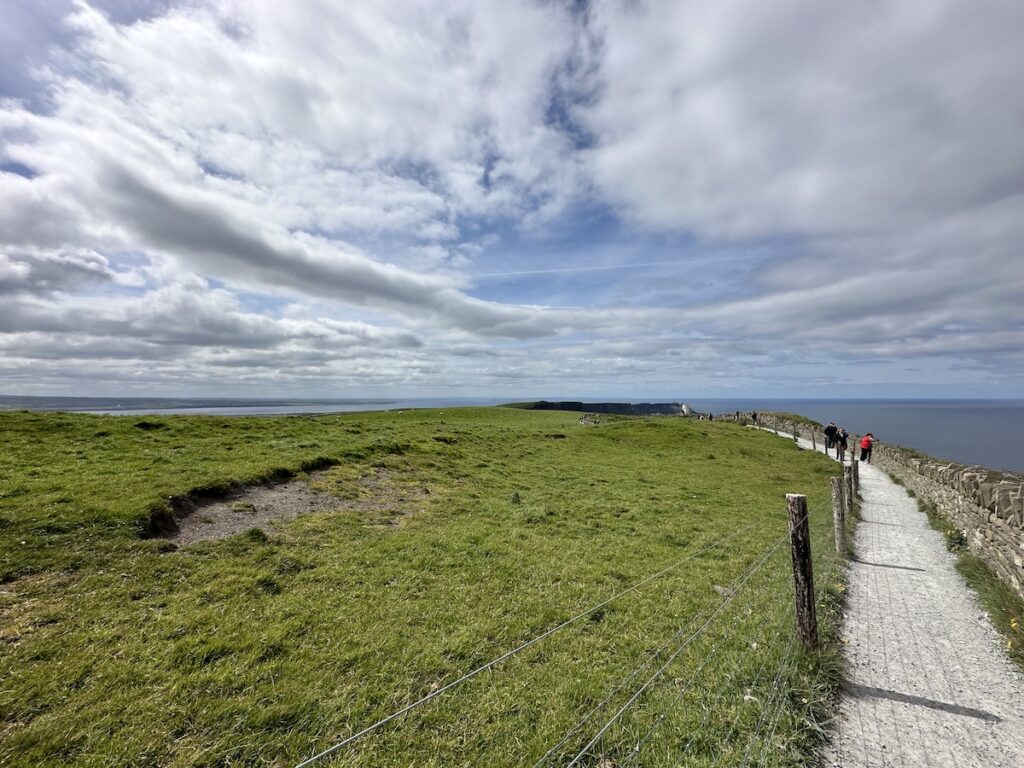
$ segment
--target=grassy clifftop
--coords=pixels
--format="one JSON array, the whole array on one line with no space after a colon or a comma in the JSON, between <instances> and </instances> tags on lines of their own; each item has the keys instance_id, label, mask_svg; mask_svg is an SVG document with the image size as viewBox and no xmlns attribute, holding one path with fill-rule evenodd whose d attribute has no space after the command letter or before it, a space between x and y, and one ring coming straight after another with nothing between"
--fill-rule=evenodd
<instances>
[{"instance_id":1,"label":"grassy clifftop","mask_svg":"<svg viewBox=\"0 0 1024 768\"><path fill-rule=\"evenodd\" d=\"M784 545L734 594L729 590L786 531L785 492L807 493L822 587L834 581L827 502L830 462L765 433L733 425L674 419L613 418L598 426L579 425L577 414L494 408L267 418L131 417L0 413L0 765L290 765L689 554L680 567L341 752L327 765L532 765L609 693L615 706L647 675L636 672L668 642L732 597L730 602L598 746L617 766L649 731L638 765L671 765L667 752L701 762L719 754L740 758L750 746L771 765L800 765L813 738L828 665L791 651L792 587ZM339 507L276 523L269 534L251 531L174 550L166 540L142 538L151 514L173 496L284 477L333 462L310 485L339 499ZM554 754L570 757L612 710L603 710ZM731 542L698 555L702 547L732 534Z\"/></svg>"}]
</instances>

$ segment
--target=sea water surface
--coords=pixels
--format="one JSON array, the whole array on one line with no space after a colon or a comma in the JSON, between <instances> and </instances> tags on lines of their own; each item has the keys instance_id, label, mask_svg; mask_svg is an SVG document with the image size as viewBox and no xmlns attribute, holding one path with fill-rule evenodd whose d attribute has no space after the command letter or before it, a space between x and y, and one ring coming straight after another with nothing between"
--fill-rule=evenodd
<instances>
[{"instance_id":1,"label":"sea water surface","mask_svg":"<svg viewBox=\"0 0 1024 768\"><path fill-rule=\"evenodd\" d=\"M688 403L697 410L718 413L741 411L779 411L796 413L825 424L831 421L853 433L862 434L870 431L879 440L913 448L935 457L969 465L975 464L1016 472L1024 472L1024 400L769 400L747 399L699 399Z\"/></svg>"},{"instance_id":2,"label":"sea water surface","mask_svg":"<svg viewBox=\"0 0 1024 768\"><path fill-rule=\"evenodd\" d=\"M510 401L506 398L417 398L411 399L389 398L335 399L279 398L261 399L227 398L53 397L21 396L0 396L0 410L70 411L117 415L150 415L163 413L187 415L272 415L399 410L413 408L425 408L498 405Z\"/></svg>"},{"instance_id":3,"label":"sea water surface","mask_svg":"<svg viewBox=\"0 0 1024 768\"><path fill-rule=\"evenodd\" d=\"M678 397L660 398L635 398L631 401L685 402L698 411L717 413L740 411L781 411L797 413L825 424L831 420L857 434L870 431L880 440L913 448L938 458L1024 473L1024 400L927 400L715 399ZM161 414L259 415L393 410L421 408L498 405L518 398L433 398L299 399L159 398L95 398L0 396L0 409L75 411L129 415ZM589 398L584 401L628 402L623 398ZM548 400L582 399L561 397Z\"/></svg>"}]
</instances>

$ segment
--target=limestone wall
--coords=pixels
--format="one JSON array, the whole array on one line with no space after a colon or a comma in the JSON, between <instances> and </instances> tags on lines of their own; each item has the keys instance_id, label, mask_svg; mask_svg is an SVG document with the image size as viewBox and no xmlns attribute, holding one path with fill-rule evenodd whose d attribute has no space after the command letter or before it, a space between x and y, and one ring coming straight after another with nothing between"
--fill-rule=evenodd
<instances>
[{"instance_id":1,"label":"limestone wall","mask_svg":"<svg viewBox=\"0 0 1024 768\"><path fill-rule=\"evenodd\" d=\"M965 466L926 457L904 448L882 444L874 449L874 463L902 482L923 500L935 506L939 513L964 533L971 551L986 563L995 574L1024 598L1024 477L978 466Z\"/></svg>"},{"instance_id":2,"label":"limestone wall","mask_svg":"<svg viewBox=\"0 0 1024 768\"><path fill-rule=\"evenodd\" d=\"M1024 599L1024 477L979 466L966 466L925 456L899 446L875 443L872 463L896 478L925 502L934 506L939 513L963 533L970 549L1005 583ZM818 446L824 439L820 425L816 426L778 414L758 413L758 426L810 438L813 431ZM850 435L849 447L859 446L860 435ZM723 414L714 418L735 421L736 414ZM749 414L741 414L738 421L752 424Z\"/></svg>"},{"instance_id":3,"label":"limestone wall","mask_svg":"<svg viewBox=\"0 0 1024 768\"><path fill-rule=\"evenodd\" d=\"M796 420L785 414L767 412L756 414L757 418L756 425L763 428L773 430L813 441L816 447L821 448L825 443L826 439L822 431L823 426L816 422L801 418ZM733 413L719 414L714 416L715 420L737 422L754 426L753 413L749 412L739 412L739 414ZM855 445L859 445L860 436L851 434L848 440L848 451L845 458L850 459Z\"/></svg>"}]
</instances>

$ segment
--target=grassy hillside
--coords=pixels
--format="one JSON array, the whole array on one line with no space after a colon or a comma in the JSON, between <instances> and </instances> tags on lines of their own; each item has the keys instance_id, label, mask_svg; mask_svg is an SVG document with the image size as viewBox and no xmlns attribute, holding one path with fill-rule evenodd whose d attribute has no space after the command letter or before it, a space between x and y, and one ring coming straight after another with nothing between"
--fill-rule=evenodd
<instances>
[{"instance_id":1,"label":"grassy hillside","mask_svg":"<svg viewBox=\"0 0 1024 768\"><path fill-rule=\"evenodd\" d=\"M145 418L0 412L0 766L289 766L670 564L694 556L671 571L339 752L325 766L532 766L594 706L613 693L609 704L551 755L562 766L680 644L662 646L708 625L592 749L583 766L738 764L748 750L766 765L802 765L835 667L834 651L811 657L792 651L792 591L787 544L769 550L786 533L785 492L809 495L819 586L836 596L827 482L836 465L769 434L734 425L671 419L608 418L599 426L578 425L578 414L493 408L263 418L149 417ZM255 531L176 550L165 540L143 538L151 512L172 495L280 476L328 460L341 462L317 476L315 486L347 499L386 495L390 503L311 514L278 525L269 537ZM834 639L834 615L822 616L825 633ZM699 551L733 533L727 545Z\"/></svg>"}]
</instances>

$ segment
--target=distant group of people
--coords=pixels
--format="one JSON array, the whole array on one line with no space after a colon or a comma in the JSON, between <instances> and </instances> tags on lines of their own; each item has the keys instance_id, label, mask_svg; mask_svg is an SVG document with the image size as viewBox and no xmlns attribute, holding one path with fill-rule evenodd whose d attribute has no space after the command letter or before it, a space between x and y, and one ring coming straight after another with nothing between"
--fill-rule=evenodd
<instances>
[{"instance_id":1,"label":"distant group of people","mask_svg":"<svg viewBox=\"0 0 1024 768\"><path fill-rule=\"evenodd\" d=\"M849 440L849 434L845 428L839 427L834 422L830 422L824 429L824 434L826 438L826 452L834 449L837 460L841 460L848 448ZM860 439L860 461L870 463L873 447L875 440L872 433L868 432Z\"/></svg>"},{"instance_id":2,"label":"distant group of people","mask_svg":"<svg viewBox=\"0 0 1024 768\"><path fill-rule=\"evenodd\" d=\"M845 453L848 446L849 434L844 428L838 427L834 422L830 422L824 429L824 434L826 438L826 452L835 449L836 458L841 460Z\"/></svg>"}]
</instances>

